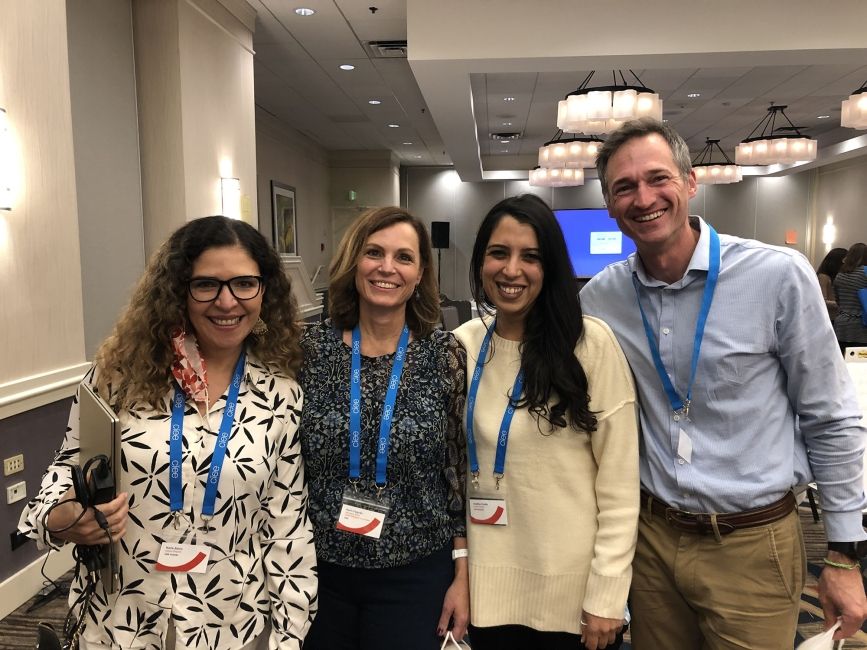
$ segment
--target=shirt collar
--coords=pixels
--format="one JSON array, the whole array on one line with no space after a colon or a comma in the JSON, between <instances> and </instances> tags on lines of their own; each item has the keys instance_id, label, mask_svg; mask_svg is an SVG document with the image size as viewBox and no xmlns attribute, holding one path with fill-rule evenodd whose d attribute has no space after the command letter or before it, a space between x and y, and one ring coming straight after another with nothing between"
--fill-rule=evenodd
<instances>
[{"instance_id":1,"label":"shirt collar","mask_svg":"<svg viewBox=\"0 0 867 650\"><path fill-rule=\"evenodd\" d=\"M710 237L707 224L699 215L689 215L689 225L693 228L698 228L700 236L683 277L670 285L649 275L646 270L637 252L631 254L628 258L629 269L637 278L641 284L650 287L660 287L667 286L675 289L684 287L691 283L695 275L689 272L694 271L701 271L705 273L709 270L709 253Z\"/></svg>"}]
</instances>

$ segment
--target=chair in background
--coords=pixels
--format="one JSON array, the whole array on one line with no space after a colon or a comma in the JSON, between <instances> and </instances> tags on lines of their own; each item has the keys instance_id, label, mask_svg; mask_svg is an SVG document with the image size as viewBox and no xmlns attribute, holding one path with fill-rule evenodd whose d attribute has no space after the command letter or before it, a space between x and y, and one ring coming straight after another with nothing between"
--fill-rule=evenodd
<instances>
[{"instance_id":1,"label":"chair in background","mask_svg":"<svg viewBox=\"0 0 867 650\"><path fill-rule=\"evenodd\" d=\"M441 300L441 304L443 308L448 306L456 308L459 324L462 324L472 319L472 308L469 300L454 300L444 297Z\"/></svg>"},{"instance_id":2,"label":"chair in background","mask_svg":"<svg viewBox=\"0 0 867 650\"><path fill-rule=\"evenodd\" d=\"M441 309L443 329L451 331L457 328L461 323L459 319L458 311L456 307L452 305L444 305Z\"/></svg>"}]
</instances>

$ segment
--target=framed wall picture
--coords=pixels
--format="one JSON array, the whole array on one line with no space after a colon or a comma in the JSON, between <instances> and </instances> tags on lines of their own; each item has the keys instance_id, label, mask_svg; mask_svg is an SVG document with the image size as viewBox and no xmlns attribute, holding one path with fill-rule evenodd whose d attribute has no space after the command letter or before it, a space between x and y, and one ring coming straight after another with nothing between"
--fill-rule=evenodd
<instances>
[{"instance_id":1,"label":"framed wall picture","mask_svg":"<svg viewBox=\"0 0 867 650\"><path fill-rule=\"evenodd\" d=\"M271 180L273 237L274 245L277 252L292 255L297 255L297 224L295 187Z\"/></svg>"}]
</instances>

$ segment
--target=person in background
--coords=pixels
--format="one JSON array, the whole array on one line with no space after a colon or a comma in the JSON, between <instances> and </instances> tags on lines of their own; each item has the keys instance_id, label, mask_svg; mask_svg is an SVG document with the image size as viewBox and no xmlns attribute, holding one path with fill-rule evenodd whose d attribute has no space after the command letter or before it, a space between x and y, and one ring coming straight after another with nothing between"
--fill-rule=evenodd
<instances>
[{"instance_id":1,"label":"person in background","mask_svg":"<svg viewBox=\"0 0 867 650\"><path fill-rule=\"evenodd\" d=\"M827 628L843 618L834 638L851 637L866 619L867 605L858 562L866 534L861 525L864 430L855 392L838 353L813 269L800 252L717 233L706 221L688 215L688 204L698 188L685 141L667 124L646 118L628 122L608 136L597 157L597 169L608 209L623 234L635 241L638 252L596 274L580 293L586 312L604 319L614 331L632 368L639 396L642 437L641 473L642 507L630 599L632 614L631 637L635 650L726 650L737 647L758 650L792 650L806 570L805 552L793 487L817 481L829 545L818 589Z\"/></svg>"},{"instance_id":2,"label":"person in background","mask_svg":"<svg viewBox=\"0 0 867 650\"><path fill-rule=\"evenodd\" d=\"M121 475L117 498L98 507L108 530L99 525L93 507L86 510L70 498L70 466L85 462L79 455L78 399L73 400L66 437L36 496L22 512L19 528L44 548L69 543L92 545L120 539L119 589L109 595L99 582L81 644L81 648L300 649L316 608L316 576L312 529L306 510L307 499L298 431L303 395L293 376L301 364L296 308L278 256L259 232L243 222L215 215L187 222L154 254L111 335L102 344L83 383L95 388L117 414L122 428ZM205 563L189 569L171 565L169 547L180 544L206 555ZM72 604L83 590L80 575L69 596Z\"/></svg>"},{"instance_id":3,"label":"person in background","mask_svg":"<svg viewBox=\"0 0 867 650\"><path fill-rule=\"evenodd\" d=\"M831 321L833 322L837 315L838 307L833 286L833 281L841 266L847 251L843 248L835 248L830 250L822 261L817 270L817 276L822 293L829 315Z\"/></svg>"},{"instance_id":4,"label":"person in background","mask_svg":"<svg viewBox=\"0 0 867 650\"><path fill-rule=\"evenodd\" d=\"M320 581L319 614L305 643L305 650L436 649L449 627L462 639L468 619L468 601L464 480L466 471L465 440L461 422L464 403L466 355L451 333L434 328L439 319L439 302L429 234L420 221L399 207L385 207L364 212L347 230L330 265L329 319L308 328L302 339L304 362L300 381L307 397L301 424L302 446L310 484L310 511L314 526Z\"/></svg>"},{"instance_id":5,"label":"person in background","mask_svg":"<svg viewBox=\"0 0 867 650\"><path fill-rule=\"evenodd\" d=\"M867 262L867 246L863 243L856 243L850 247L834 280L833 286L838 306L838 313L834 323L834 329L841 351L845 352L846 347L867 346L867 329L862 322L862 316L863 308L858 295L859 289L867 288L867 275L863 272Z\"/></svg>"},{"instance_id":6,"label":"person in background","mask_svg":"<svg viewBox=\"0 0 867 650\"><path fill-rule=\"evenodd\" d=\"M638 508L638 440L635 396L629 367L610 329L601 320L583 316L563 235L550 208L534 194L504 199L492 208L482 222L473 247L470 282L475 300L487 316L467 322L454 332L467 351L472 378L467 401L466 426L472 478L468 487L471 614L470 638L473 650L619 648L636 535Z\"/></svg>"}]
</instances>

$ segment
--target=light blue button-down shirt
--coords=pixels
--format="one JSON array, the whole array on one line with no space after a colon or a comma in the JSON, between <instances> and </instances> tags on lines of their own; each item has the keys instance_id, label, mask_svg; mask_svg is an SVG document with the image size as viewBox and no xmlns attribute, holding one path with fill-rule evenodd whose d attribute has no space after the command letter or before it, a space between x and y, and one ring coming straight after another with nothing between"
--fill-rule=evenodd
<instances>
[{"instance_id":1,"label":"light blue button-down shirt","mask_svg":"<svg viewBox=\"0 0 867 650\"><path fill-rule=\"evenodd\" d=\"M829 541L853 541L867 538L861 526L861 509L866 505L862 480L865 431L853 387L836 342L813 268L799 252L721 234L721 270L703 338L688 419L674 414L652 360L631 277L637 277L642 304L657 341L662 361L678 393L684 398L689 379L696 324L709 263L709 229L701 218L689 217L701 235L684 277L670 285L649 276L637 254L605 268L580 292L583 311L606 321L617 336L635 376L641 407L642 444L640 463L642 485L661 499L681 509L699 512L737 512L775 502L794 486L817 481ZM691 440L691 455L684 443Z\"/></svg>"}]
</instances>

